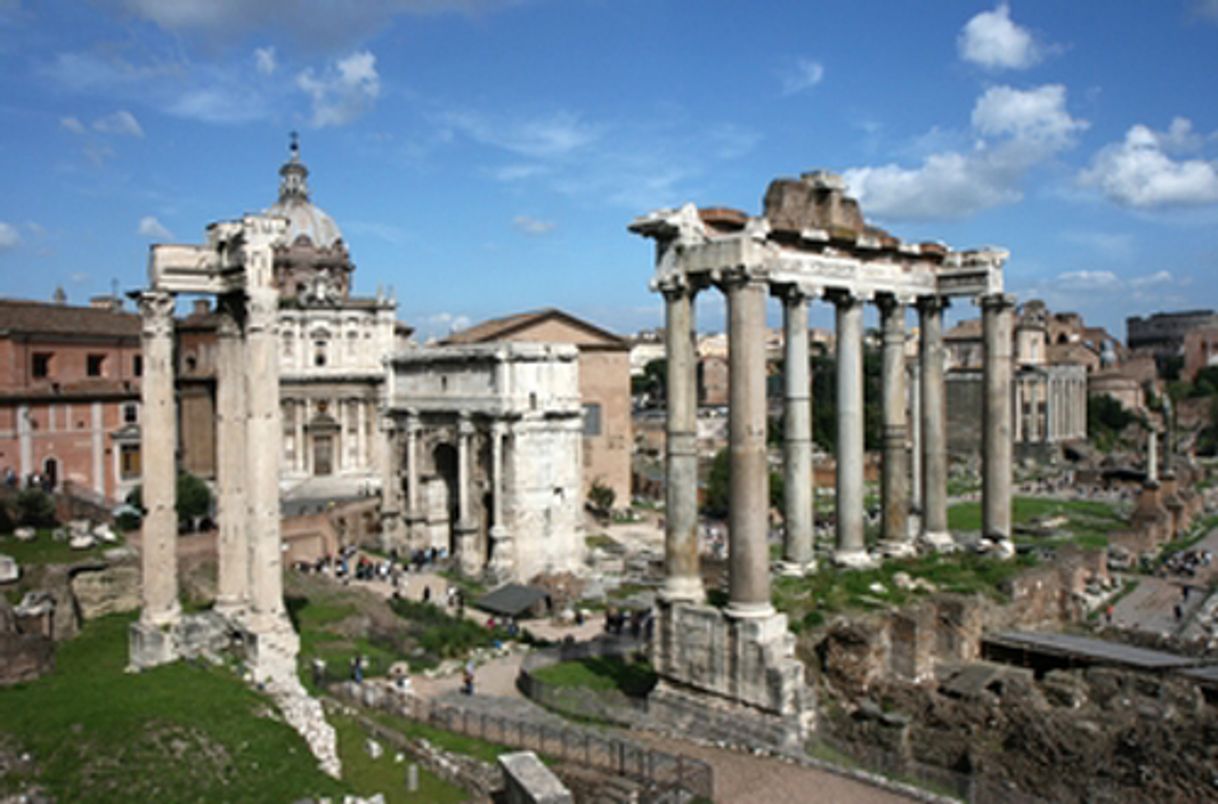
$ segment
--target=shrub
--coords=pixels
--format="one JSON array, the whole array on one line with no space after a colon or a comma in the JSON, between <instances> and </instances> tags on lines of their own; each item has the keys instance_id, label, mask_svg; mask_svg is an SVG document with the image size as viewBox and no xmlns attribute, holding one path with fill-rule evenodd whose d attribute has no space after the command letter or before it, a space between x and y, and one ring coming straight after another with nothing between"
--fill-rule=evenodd
<instances>
[{"instance_id":1,"label":"shrub","mask_svg":"<svg viewBox=\"0 0 1218 804\"><path fill-rule=\"evenodd\" d=\"M42 490L30 488L23 491L18 494L16 502L19 520L22 525L37 527L49 527L56 524L56 512L53 498Z\"/></svg>"},{"instance_id":2,"label":"shrub","mask_svg":"<svg viewBox=\"0 0 1218 804\"><path fill-rule=\"evenodd\" d=\"M607 515L612 510L615 499L615 493L613 489L605 484L598 478L593 483L588 492L588 503L594 512L604 515Z\"/></svg>"}]
</instances>

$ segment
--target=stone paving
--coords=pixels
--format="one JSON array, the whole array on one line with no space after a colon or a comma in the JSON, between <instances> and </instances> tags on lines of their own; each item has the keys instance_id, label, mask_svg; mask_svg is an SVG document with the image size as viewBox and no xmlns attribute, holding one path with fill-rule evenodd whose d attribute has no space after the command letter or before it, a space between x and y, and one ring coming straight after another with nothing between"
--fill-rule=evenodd
<instances>
[{"instance_id":1,"label":"stone paving","mask_svg":"<svg viewBox=\"0 0 1218 804\"><path fill-rule=\"evenodd\" d=\"M1119 601L1114 607L1114 624L1119 627L1165 635L1176 634L1184 624L1184 635L1191 635L1194 630L1190 621L1204 603L1206 596L1204 589L1218 577L1218 563L1201 569L1195 578L1136 576L1138 587ZM1218 527L1191 549L1209 550L1218 556ZM1187 600L1183 598L1182 587L1185 583L1193 588ZM1178 604L1182 607L1182 618L1177 622L1173 608Z\"/></svg>"}]
</instances>

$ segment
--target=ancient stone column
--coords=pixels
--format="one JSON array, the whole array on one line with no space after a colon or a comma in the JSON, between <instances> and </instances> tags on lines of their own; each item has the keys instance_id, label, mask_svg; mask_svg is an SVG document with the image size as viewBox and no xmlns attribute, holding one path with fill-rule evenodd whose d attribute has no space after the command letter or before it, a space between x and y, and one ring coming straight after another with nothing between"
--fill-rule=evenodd
<instances>
[{"instance_id":1,"label":"ancient stone column","mask_svg":"<svg viewBox=\"0 0 1218 804\"><path fill-rule=\"evenodd\" d=\"M918 302L920 334L922 442L923 502L922 541L930 547L939 549L951 546L953 542L947 523L947 460L944 364L944 352L942 332L942 313L947 301L938 297L921 297Z\"/></svg>"},{"instance_id":2,"label":"ancient stone column","mask_svg":"<svg viewBox=\"0 0 1218 804\"><path fill-rule=\"evenodd\" d=\"M863 300L843 292L836 297L837 387L836 547L833 560L840 565L854 567L868 566L871 562L864 541L864 409L862 333Z\"/></svg>"},{"instance_id":3,"label":"ancient stone column","mask_svg":"<svg viewBox=\"0 0 1218 804\"><path fill-rule=\"evenodd\" d=\"M514 547L509 529L504 520L503 496L505 487L504 478L504 462L503 455L507 429L507 425L502 421L496 420L492 426L491 438L492 456L491 464L492 484L492 526L489 534L492 542L491 557L492 572L498 577L506 579L510 577L515 567Z\"/></svg>"},{"instance_id":4,"label":"ancient stone column","mask_svg":"<svg viewBox=\"0 0 1218 804\"><path fill-rule=\"evenodd\" d=\"M282 589L282 554L280 534L279 467L281 452L281 413L279 401L278 351L278 293L271 287L252 287L247 289L246 362L247 437L246 490L250 567L250 598L255 631L270 630L286 623Z\"/></svg>"},{"instance_id":5,"label":"ancient stone column","mask_svg":"<svg viewBox=\"0 0 1218 804\"><path fill-rule=\"evenodd\" d=\"M458 559L463 573L470 576L478 574L483 569L483 562L477 552L476 526L473 521L470 512L471 481L470 464L470 457L474 427L467 414L462 414L459 419L458 428L458 520L456 524Z\"/></svg>"},{"instance_id":6,"label":"ancient stone column","mask_svg":"<svg viewBox=\"0 0 1218 804\"><path fill-rule=\"evenodd\" d=\"M417 516L419 512L417 446L418 433L420 426L417 414L408 410L405 421L405 432L406 442L405 446L406 502L406 509L409 516Z\"/></svg>"},{"instance_id":7,"label":"ancient stone column","mask_svg":"<svg viewBox=\"0 0 1218 804\"><path fill-rule=\"evenodd\" d=\"M1148 432L1147 473L1147 480L1151 482L1158 482L1159 476L1157 441L1157 433L1153 429Z\"/></svg>"},{"instance_id":8,"label":"ancient stone column","mask_svg":"<svg viewBox=\"0 0 1218 804\"><path fill-rule=\"evenodd\" d=\"M881 550L887 555L908 555L913 551L908 528L909 498L909 473L907 446L908 429L905 406L905 306L892 296L885 295L878 298L881 317L882 343L882 366L883 462L881 480L882 515Z\"/></svg>"},{"instance_id":9,"label":"ancient stone column","mask_svg":"<svg viewBox=\"0 0 1218 804\"><path fill-rule=\"evenodd\" d=\"M693 327L693 311L694 291L684 282L674 278L663 281L659 287L665 299L666 376L666 451L665 582L660 594L667 601L701 602L705 597L699 566L698 519L697 507L698 459L696 436L697 403L695 337Z\"/></svg>"},{"instance_id":10,"label":"ancient stone column","mask_svg":"<svg viewBox=\"0 0 1218 804\"><path fill-rule=\"evenodd\" d=\"M724 613L738 618L771 616L774 612L770 599L768 533L769 488L766 449L766 365L764 340L766 284L742 270L724 277L722 284L727 296L729 353L729 452L731 464L729 498L729 602Z\"/></svg>"},{"instance_id":11,"label":"ancient stone column","mask_svg":"<svg viewBox=\"0 0 1218 804\"><path fill-rule=\"evenodd\" d=\"M247 531L246 464L249 441L246 430L246 359L242 329L245 301L238 293L222 297L218 303L219 319L216 361L216 478L218 521L218 557L216 611L230 615L242 612L249 605L250 558Z\"/></svg>"},{"instance_id":12,"label":"ancient stone column","mask_svg":"<svg viewBox=\"0 0 1218 804\"><path fill-rule=\"evenodd\" d=\"M908 364L910 381L908 390L909 402L909 419L911 435L910 456L911 469L910 480L911 515L909 522L911 539L920 534L921 522L923 481L922 476L922 427L921 404L921 376L919 362L913 361Z\"/></svg>"},{"instance_id":13,"label":"ancient stone column","mask_svg":"<svg viewBox=\"0 0 1218 804\"><path fill-rule=\"evenodd\" d=\"M402 433L395 420L390 415L384 415L380 422L380 431L384 446L381 464L382 477L381 500L381 548L387 551L394 549L401 550L406 546L404 519L403 478L403 454Z\"/></svg>"},{"instance_id":14,"label":"ancient stone column","mask_svg":"<svg viewBox=\"0 0 1218 804\"><path fill-rule=\"evenodd\" d=\"M141 623L148 626L161 627L178 622L179 614L176 543L177 535L175 446L177 442L173 355L173 321L174 299L171 294L159 291L146 291L139 298L142 321L143 374L141 384L142 417L141 422L142 502L146 511L141 529L142 589Z\"/></svg>"},{"instance_id":15,"label":"ancient stone column","mask_svg":"<svg viewBox=\"0 0 1218 804\"><path fill-rule=\"evenodd\" d=\"M304 426L308 411L307 403L302 400L295 403L294 418L295 447L294 456L294 465L297 473L307 473L305 435Z\"/></svg>"},{"instance_id":16,"label":"ancient stone column","mask_svg":"<svg viewBox=\"0 0 1218 804\"><path fill-rule=\"evenodd\" d=\"M1013 296L999 293L985 296L981 301L983 314L984 364L982 536L988 539L1009 543L1012 535L1011 524L1012 445L1011 413L1012 327Z\"/></svg>"},{"instance_id":17,"label":"ancient stone column","mask_svg":"<svg viewBox=\"0 0 1218 804\"><path fill-rule=\"evenodd\" d=\"M814 524L813 455L806 294L796 286L785 286L781 293L784 315L784 529L782 570L785 575L801 575L816 569L813 546Z\"/></svg>"}]
</instances>

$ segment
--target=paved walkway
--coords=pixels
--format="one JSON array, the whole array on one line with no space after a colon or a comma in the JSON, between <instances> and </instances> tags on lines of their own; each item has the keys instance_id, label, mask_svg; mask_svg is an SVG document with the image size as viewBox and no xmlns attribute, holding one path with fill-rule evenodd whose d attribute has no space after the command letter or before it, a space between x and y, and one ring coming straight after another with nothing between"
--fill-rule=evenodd
<instances>
[{"instance_id":1,"label":"paved walkway","mask_svg":"<svg viewBox=\"0 0 1218 804\"><path fill-rule=\"evenodd\" d=\"M1218 576L1218 561L1207 567L1200 567L1195 578L1175 576L1128 576L1138 581L1138 587L1119 601L1114 607L1114 624L1122 628L1164 635L1172 635L1181 629L1204 603L1208 587ZM1218 556L1218 527L1190 549L1209 550ZM1178 622L1173 611L1177 604L1181 606L1182 617ZM1190 587L1188 598L1184 598L1182 588L1186 585Z\"/></svg>"}]
</instances>

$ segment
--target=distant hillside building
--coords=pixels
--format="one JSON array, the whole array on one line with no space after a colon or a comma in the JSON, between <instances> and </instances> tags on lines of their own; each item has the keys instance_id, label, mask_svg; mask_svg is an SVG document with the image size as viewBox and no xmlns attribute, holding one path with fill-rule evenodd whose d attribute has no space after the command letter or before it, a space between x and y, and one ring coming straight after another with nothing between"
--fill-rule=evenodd
<instances>
[{"instance_id":1,"label":"distant hillside building","mask_svg":"<svg viewBox=\"0 0 1218 804\"><path fill-rule=\"evenodd\" d=\"M1192 330L1218 327L1218 313L1212 310L1194 310L1178 312L1158 312L1146 317L1135 316L1127 318L1127 345L1132 350L1146 349L1152 352L1160 362L1183 354L1185 337Z\"/></svg>"},{"instance_id":2,"label":"distant hillside building","mask_svg":"<svg viewBox=\"0 0 1218 804\"><path fill-rule=\"evenodd\" d=\"M59 488L66 482L85 494L95 495L111 503L121 500L140 481L140 379L142 372L140 316L123 310L120 298L98 297L87 307L53 303L0 299L0 472L11 470L24 481L36 474L44 477L47 485Z\"/></svg>"},{"instance_id":3,"label":"distant hillside building","mask_svg":"<svg viewBox=\"0 0 1218 804\"><path fill-rule=\"evenodd\" d=\"M1016 447L1032 448L1086 438L1087 379L1089 370L1101 366L1100 349L1080 341L1081 321L1074 314L1050 315L1041 301L1033 300L1020 306L1014 322L1013 333L1012 428ZM947 398L949 451L955 454L974 454L980 449L981 423L975 413L982 399L982 333L979 318L961 322L944 335L948 363Z\"/></svg>"}]
</instances>

